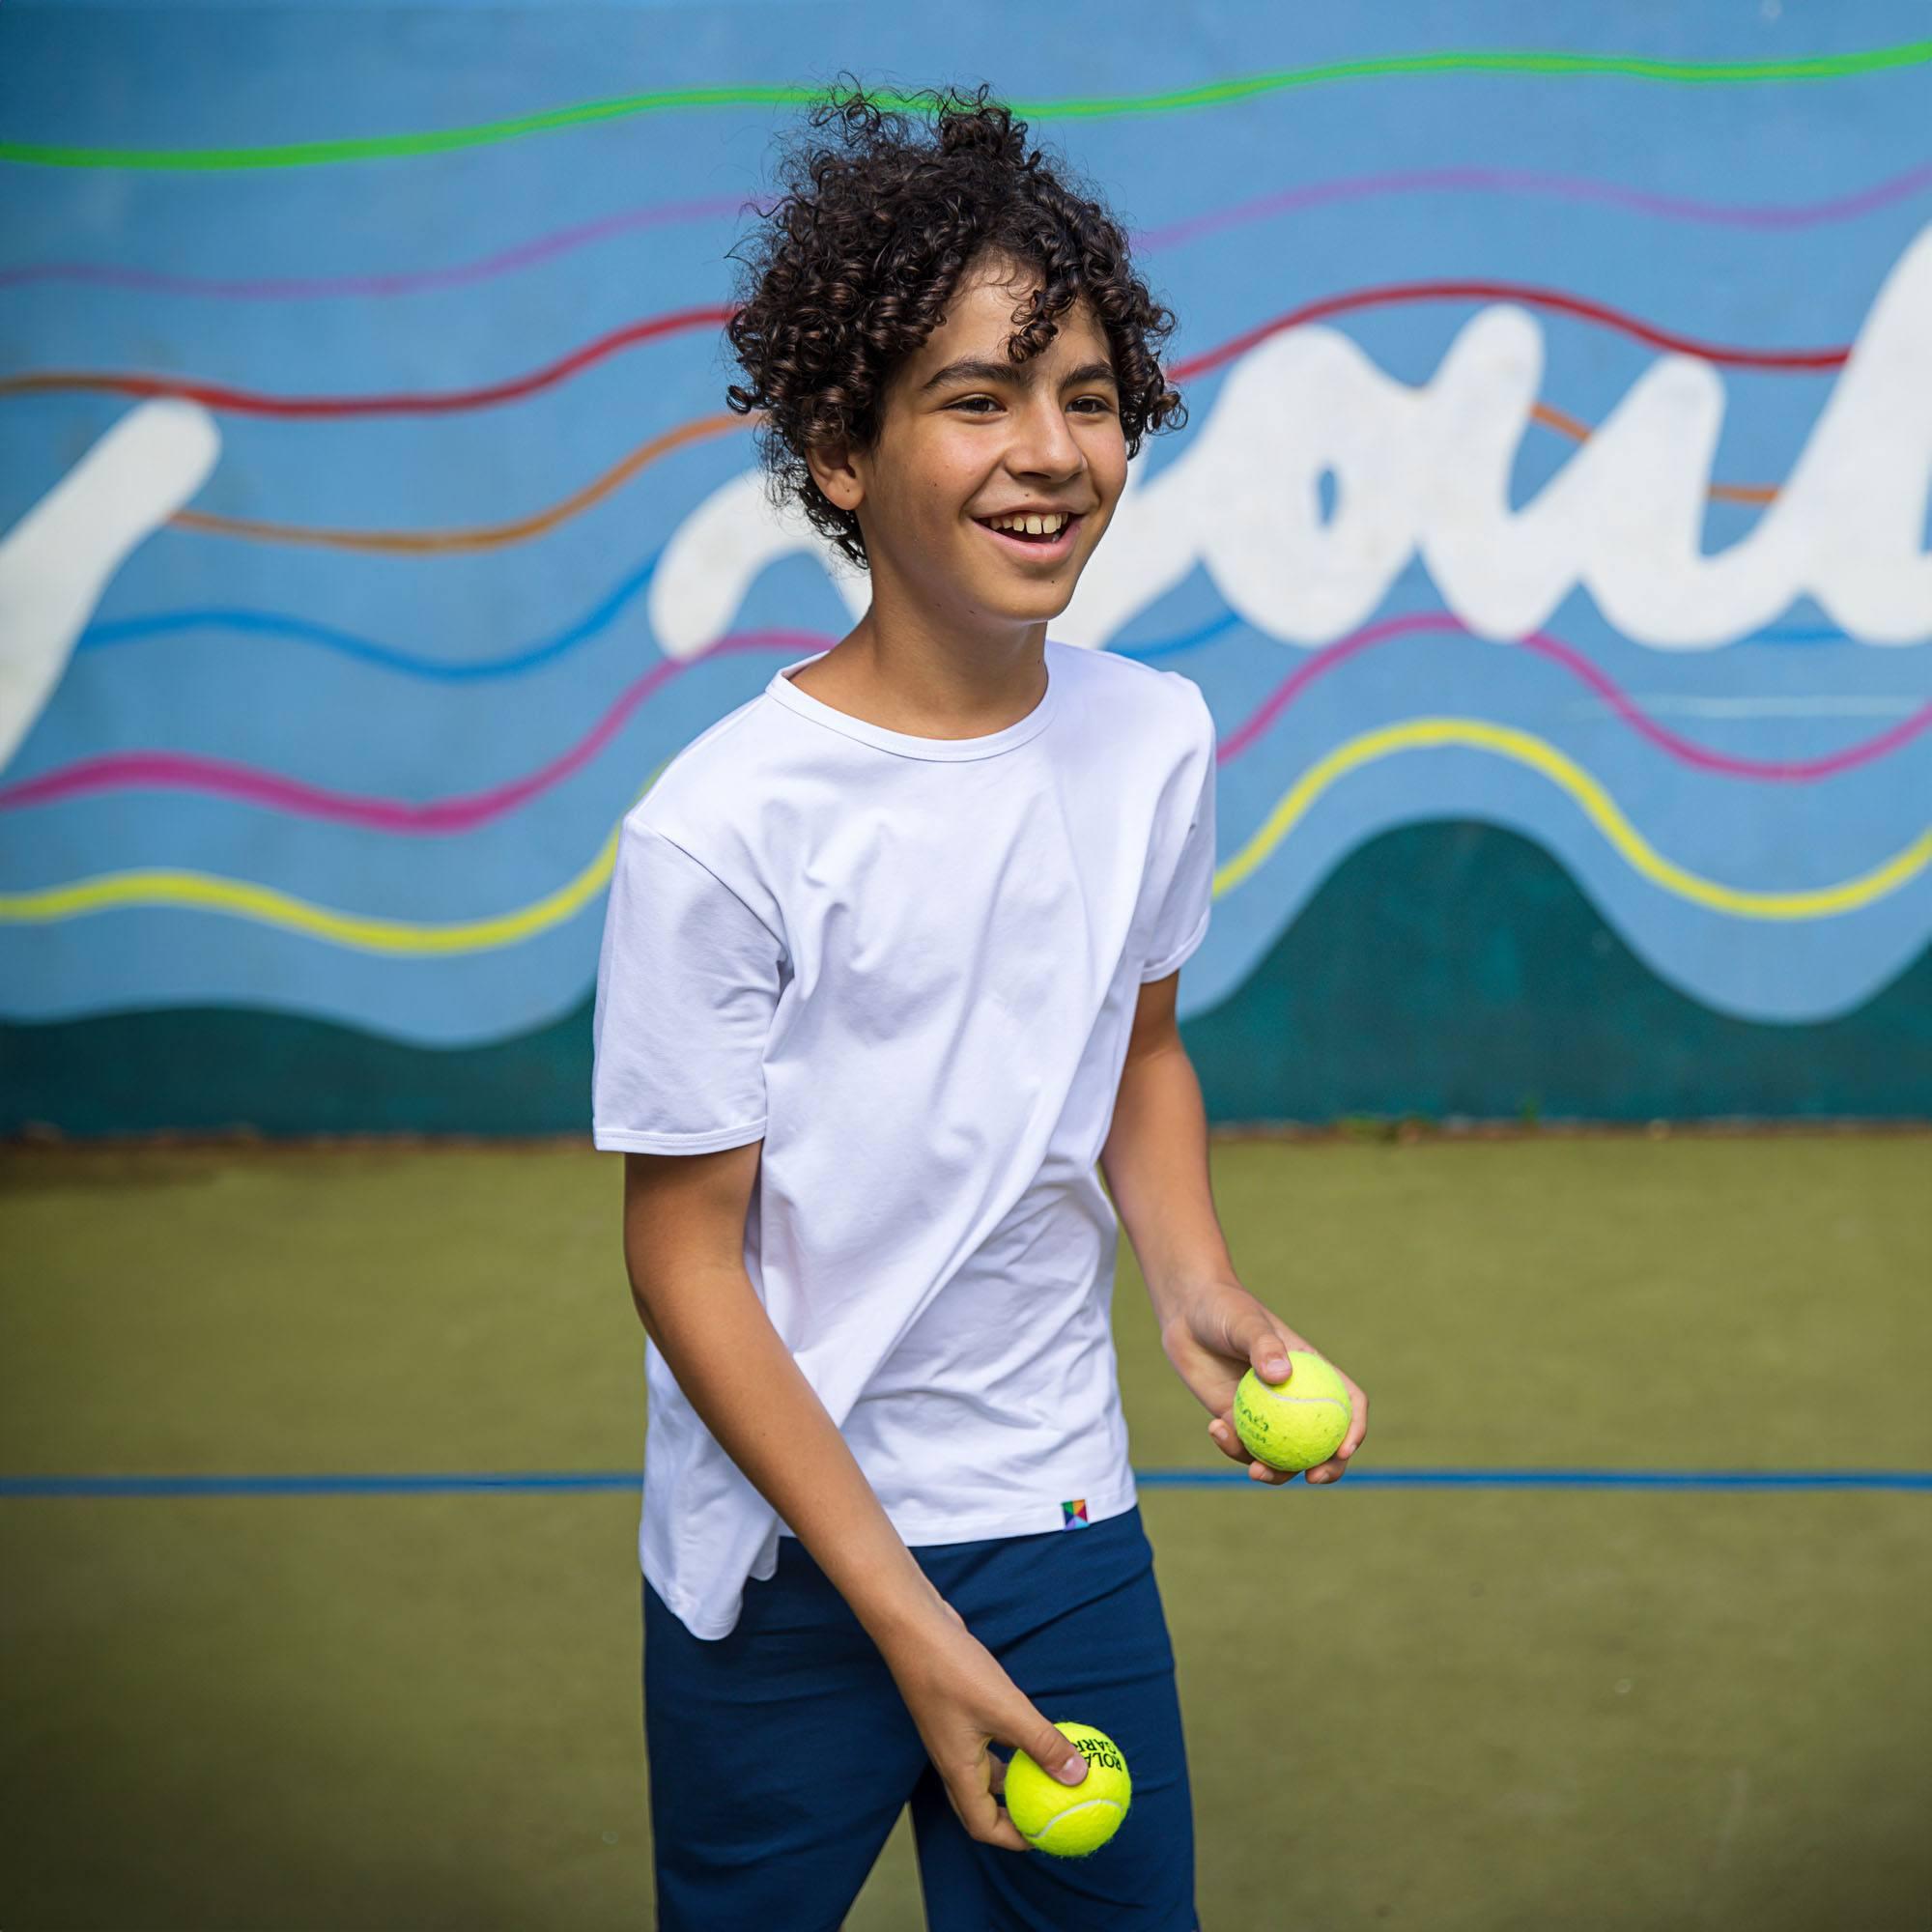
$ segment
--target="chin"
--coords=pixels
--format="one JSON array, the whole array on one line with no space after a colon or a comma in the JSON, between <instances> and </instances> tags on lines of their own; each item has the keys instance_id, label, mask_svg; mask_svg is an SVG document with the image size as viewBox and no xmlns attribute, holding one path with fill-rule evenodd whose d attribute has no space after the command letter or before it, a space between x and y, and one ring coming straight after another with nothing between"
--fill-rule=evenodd
<instances>
[{"instance_id":1,"label":"chin","mask_svg":"<svg viewBox=\"0 0 1932 1932\"><path fill-rule=\"evenodd\" d=\"M1019 617L1037 621L1052 618L1062 613L1070 602L1074 583L1070 581L1065 583L1044 583L1031 587L1030 594L1026 592L990 595L983 600L989 607Z\"/></svg>"}]
</instances>

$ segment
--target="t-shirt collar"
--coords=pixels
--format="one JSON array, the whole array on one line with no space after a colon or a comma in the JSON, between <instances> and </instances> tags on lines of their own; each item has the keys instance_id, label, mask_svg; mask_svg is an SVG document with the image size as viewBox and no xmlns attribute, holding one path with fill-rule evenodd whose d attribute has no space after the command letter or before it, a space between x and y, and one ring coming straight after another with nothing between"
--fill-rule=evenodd
<instances>
[{"instance_id":1,"label":"t-shirt collar","mask_svg":"<svg viewBox=\"0 0 1932 1932\"><path fill-rule=\"evenodd\" d=\"M912 757L938 761L976 759L1003 753L1031 740L1049 723L1057 704L1060 682L1054 660L1060 646L1049 639L1043 648L1048 689L1035 709L998 732L969 738L940 739L894 731L840 711L800 689L787 674L828 655L830 647L777 669L766 688L769 696L799 715L881 750Z\"/></svg>"}]
</instances>

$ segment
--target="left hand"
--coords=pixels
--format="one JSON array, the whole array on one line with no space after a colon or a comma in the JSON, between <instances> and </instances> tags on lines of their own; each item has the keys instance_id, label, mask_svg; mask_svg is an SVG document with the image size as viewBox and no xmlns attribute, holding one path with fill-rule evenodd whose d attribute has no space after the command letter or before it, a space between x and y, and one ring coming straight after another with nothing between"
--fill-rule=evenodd
<instances>
[{"instance_id":1,"label":"left hand","mask_svg":"<svg viewBox=\"0 0 1932 1932\"><path fill-rule=\"evenodd\" d=\"M1307 1350L1329 1360L1350 1392L1352 1420L1333 1458L1303 1472L1310 1484L1339 1481L1367 1432L1368 1396L1338 1365L1238 1285L1227 1282L1199 1291L1161 1328L1161 1344L1177 1373L1211 1415L1208 1434L1231 1460L1247 1463L1251 1479L1277 1485L1292 1480L1295 1472L1277 1470L1254 1458L1241 1441L1233 1422L1233 1405L1240 1378L1251 1366L1262 1379L1277 1383L1287 1372L1286 1353L1290 1349Z\"/></svg>"}]
</instances>

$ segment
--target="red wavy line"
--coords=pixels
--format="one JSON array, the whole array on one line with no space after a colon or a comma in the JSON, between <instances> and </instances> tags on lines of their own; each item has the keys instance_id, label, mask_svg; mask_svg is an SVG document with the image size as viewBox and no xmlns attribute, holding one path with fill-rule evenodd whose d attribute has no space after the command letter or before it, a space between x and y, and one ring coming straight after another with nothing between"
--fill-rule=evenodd
<instances>
[{"instance_id":1,"label":"red wavy line","mask_svg":"<svg viewBox=\"0 0 1932 1932\"><path fill-rule=\"evenodd\" d=\"M296 417L341 417L455 412L521 399L547 387L630 345L703 327L721 327L734 311L730 307L678 310L610 332L557 361L523 377L484 387L440 393L415 392L355 397L281 397L191 381L86 372L50 372L0 379L0 394L33 390L75 390L101 391L146 397L183 396L229 412Z\"/></svg>"},{"instance_id":2,"label":"red wavy line","mask_svg":"<svg viewBox=\"0 0 1932 1932\"><path fill-rule=\"evenodd\" d=\"M350 397L281 397L189 380L96 372L42 372L0 379L0 393L80 390L143 396L185 396L216 411L295 417L338 417L452 412L493 406L533 394L632 344L700 328L724 327L734 307L677 310L610 332L551 365L507 382L471 389ZM1364 289L1324 298L1289 311L1167 370L1170 380L1180 381L1215 368L1273 333L1338 315L1379 307L1437 300L1506 300L1563 314L1627 334L1649 346L1727 365L1788 373L1827 371L1844 365L1851 346L1775 352L1707 343L1652 325L1606 305L1563 292L1501 281L1429 281Z\"/></svg>"},{"instance_id":3,"label":"red wavy line","mask_svg":"<svg viewBox=\"0 0 1932 1932\"><path fill-rule=\"evenodd\" d=\"M258 769L194 755L146 752L104 755L69 764L0 788L0 810L127 787L197 791L319 818L404 835L440 835L465 832L507 812L579 770L606 745L645 697L684 668L667 659L634 681L580 743L532 774L491 790L429 802L399 801L332 792ZM1932 726L1932 702L1870 740L1808 760L1760 761L1720 753L1683 739L1644 714L1609 678L1577 649L1547 634L1531 633L1514 645L1552 660L1606 699L1623 720L1674 758L1724 776L1780 782L1810 782L1887 755ZM1314 681L1363 651L1403 637L1424 633L1478 635L1447 613L1419 613L1374 624L1321 650L1293 671L1240 726L1220 741L1219 757L1226 761L1256 740ZM837 640L817 634L780 629L730 634L703 657L749 649L818 650Z\"/></svg>"},{"instance_id":4,"label":"red wavy line","mask_svg":"<svg viewBox=\"0 0 1932 1932\"><path fill-rule=\"evenodd\" d=\"M1812 372L1841 367L1849 357L1850 345L1801 351L1765 351L1707 343L1659 327L1609 306L1560 291L1502 281L1453 280L1396 284L1350 292L1305 304L1169 370L1176 382L1219 365L1271 333L1336 315L1371 308L1421 301L1463 299L1511 301L1568 315L1628 334L1649 346L1723 364L1786 372Z\"/></svg>"}]
</instances>

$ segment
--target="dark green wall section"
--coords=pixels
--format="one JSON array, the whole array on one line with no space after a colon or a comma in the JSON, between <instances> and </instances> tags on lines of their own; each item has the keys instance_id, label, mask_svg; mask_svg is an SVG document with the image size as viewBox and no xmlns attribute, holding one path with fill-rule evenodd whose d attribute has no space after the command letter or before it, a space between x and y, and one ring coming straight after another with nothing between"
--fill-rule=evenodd
<instances>
[{"instance_id":1,"label":"dark green wall section","mask_svg":"<svg viewBox=\"0 0 1932 1932\"><path fill-rule=\"evenodd\" d=\"M1183 1032L1214 1121L1327 1121L1349 1114L1646 1120L1732 1117L1932 1118L1932 948L1856 1011L1827 1022L1777 1027L1719 1014L1659 980L1604 923L1556 860L1526 838L1481 823L1447 822L1398 828L1364 843L1334 872L1236 994L1187 1023Z\"/></svg>"},{"instance_id":2,"label":"dark green wall section","mask_svg":"<svg viewBox=\"0 0 1932 1932\"><path fill-rule=\"evenodd\" d=\"M1395 829L1362 845L1329 878L1238 992L1183 1028L1214 1121L1326 1121L1358 1113L1632 1120L1727 1116L1911 1118L1932 1117L1932 949L1855 1013L1823 1023L1779 1028L1720 1016L1657 980L1605 925L1555 860L1521 837L1478 823L1437 823ZM590 1001L552 1026L498 1045L451 1052L408 1047L327 1023L232 1009L176 1009L39 1026L0 1025L0 1133L43 1123L73 1136L251 1126L268 1135L374 1131L512 1135L588 1130Z\"/></svg>"}]
</instances>

